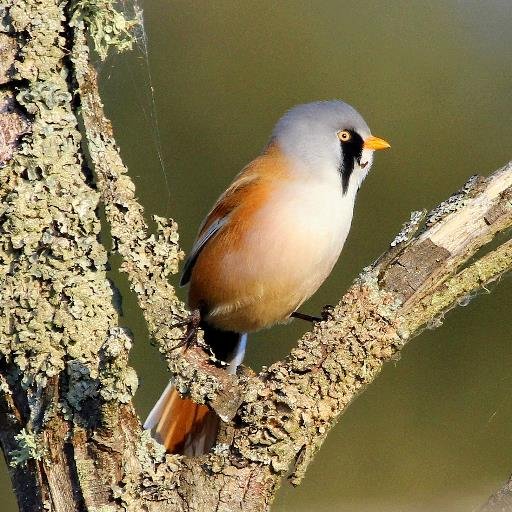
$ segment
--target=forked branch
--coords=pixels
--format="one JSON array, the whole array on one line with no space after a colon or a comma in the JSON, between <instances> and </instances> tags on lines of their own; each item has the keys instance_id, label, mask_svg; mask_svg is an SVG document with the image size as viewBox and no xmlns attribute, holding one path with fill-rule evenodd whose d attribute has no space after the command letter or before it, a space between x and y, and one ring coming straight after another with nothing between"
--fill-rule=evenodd
<instances>
[{"instance_id":1,"label":"forked branch","mask_svg":"<svg viewBox=\"0 0 512 512\"><path fill-rule=\"evenodd\" d=\"M512 268L512 242L508 234L497 248L486 250L488 242L512 227L512 163L488 177L472 177L462 189L427 215L416 211L380 259L365 269L326 318L301 338L288 356L257 375L246 367L233 377L217 366L199 344L186 351L175 348L186 331L177 325L189 315L168 279L177 270L181 255L175 221L157 218L158 234L150 236L133 184L124 167L103 109L86 42L87 26L96 44L126 46L126 29L109 0L95 1L9 0L2 21L7 43L0 47L12 64L0 68L10 115L0 114L0 133L9 133L8 146L0 148L3 209L0 239L0 278L3 303L0 318L0 443L9 462L21 511L90 509L167 511L194 510L267 510L284 475L292 468L291 483L298 484L331 427L350 403L411 338L427 326L436 328L447 311L469 298ZM100 222L96 205L103 203L115 250L122 258L121 271L126 272L152 334L181 393L214 408L225 421L214 452L197 459L165 454L141 427L131 402L137 378L127 363L130 344L129 334L119 327L111 286L106 275L107 253L98 241ZM87 158L80 144L80 118Z\"/></svg>"}]
</instances>

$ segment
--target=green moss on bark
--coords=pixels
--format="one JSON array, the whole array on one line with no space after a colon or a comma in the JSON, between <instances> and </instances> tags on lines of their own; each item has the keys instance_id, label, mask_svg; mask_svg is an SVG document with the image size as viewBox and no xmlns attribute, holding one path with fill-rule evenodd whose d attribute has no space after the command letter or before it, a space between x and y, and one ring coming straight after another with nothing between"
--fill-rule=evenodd
<instances>
[{"instance_id":1,"label":"green moss on bark","mask_svg":"<svg viewBox=\"0 0 512 512\"><path fill-rule=\"evenodd\" d=\"M71 4L72 17L71 18L71 26L76 26L82 22L86 24L95 50L102 60L106 59L109 51L112 48L119 52L125 51L131 49L133 44L133 40L132 29L139 21L135 19L131 20L127 19L123 13L115 7L118 2L110 0L74 0Z\"/></svg>"}]
</instances>

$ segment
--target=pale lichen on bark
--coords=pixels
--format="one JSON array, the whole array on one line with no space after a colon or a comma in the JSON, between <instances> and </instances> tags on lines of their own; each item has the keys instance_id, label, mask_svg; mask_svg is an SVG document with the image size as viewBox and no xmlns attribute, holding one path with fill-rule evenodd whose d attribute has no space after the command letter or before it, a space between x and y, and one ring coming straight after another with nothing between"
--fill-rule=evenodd
<instances>
[{"instance_id":1,"label":"pale lichen on bark","mask_svg":"<svg viewBox=\"0 0 512 512\"><path fill-rule=\"evenodd\" d=\"M0 51L12 57L1 70L13 119L0 116L0 134L9 133L0 171L1 194L0 273L2 299L0 325L0 442L12 465L12 476L22 510L82 510L227 510L267 511L283 476L292 468L291 483L298 484L327 434L348 405L416 333L470 295L512 267L510 240L472 262L468 260L492 237L512 226L512 165L487 178L473 177L464 188L429 214L423 226L424 212L415 212L383 257L362 272L328 318L302 337L287 358L256 374L246 367L233 377L215 364L199 344L186 351L174 349L186 330L177 324L189 314L168 279L177 271L181 256L176 222L156 217L157 234L150 234L103 109L86 42L86 30L102 58L110 45L120 49L130 46L129 28L134 21L126 20L109 0L11 0L5 3ZM119 327L111 285L106 276L107 252L100 242L101 229L98 204L103 203L114 249L122 258L120 269L127 274L147 323L180 392L213 407L225 421L216 446L210 454L195 459L168 454L143 431L131 403L138 377L127 361L132 341L127 331ZM82 152L86 146L93 175ZM85 133L79 134L79 117Z\"/></svg>"},{"instance_id":2,"label":"pale lichen on bark","mask_svg":"<svg viewBox=\"0 0 512 512\"><path fill-rule=\"evenodd\" d=\"M510 512L512 509L512 477L510 477L504 485L491 496L488 500L477 512Z\"/></svg>"},{"instance_id":3,"label":"pale lichen on bark","mask_svg":"<svg viewBox=\"0 0 512 512\"><path fill-rule=\"evenodd\" d=\"M69 84L69 71L66 61L69 45L64 7L61 2L38 0L17 0L3 3L3 36L13 38L13 45L4 45L5 51L18 50L7 70L5 95L12 94L12 110L19 117L17 134L11 138L19 145L6 157L0 175L2 200L0 246L1 305L0 338L1 368L4 392L11 397L7 401L11 422L23 426L27 435L44 437L43 433L54 429L56 416L61 416L58 427L61 432L60 449L65 450L65 436L72 434L74 420L89 425L94 416L81 414L88 404L99 403L99 399L129 401L136 387L136 377L127 364L128 341L126 334L117 325L117 315L112 302L112 289L106 277L107 254L99 240L100 224L97 214L99 195L92 185L83 163L80 148L81 139ZM33 486L41 478L52 483L53 464L43 457L37 464L33 461L30 471L34 476ZM4 449L16 445L15 440L3 437ZM21 508L35 506L35 501L25 504L19 494ZM56 499L49 484L47 499ZM71 486L72 471L71 467L65 477ZM58 389L53 395L49 392L58 382Z\"/></svg>"}]
</instances>

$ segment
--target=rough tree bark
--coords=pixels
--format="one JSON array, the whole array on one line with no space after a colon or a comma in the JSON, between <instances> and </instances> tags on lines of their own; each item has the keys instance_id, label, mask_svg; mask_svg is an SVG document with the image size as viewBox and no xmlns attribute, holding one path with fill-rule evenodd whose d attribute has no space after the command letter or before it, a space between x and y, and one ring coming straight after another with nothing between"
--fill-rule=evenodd
<instances>
[{"instance_id":1,"label":"rough tree bark","mask_svg":"<svg viewBox=\"0 0 512 512\"><path fill-rule=\"evenodd\" d=\"M439 326L442 315L512 267L512 240L508 239L492 250L484 249L494 236L512 226L512 164L487 177L472 177L461 190L428 214L416 211L384 255L360 275L326 319L302 337L288 356L257 375L245 367L235 376L227 375L199 344L185 352L175 349L185 331L172 326L189 315L167 278L177 270L181 255L175 221L157 218L157 235L150 235L103 111L86 41L86 32L102 57L110 45L121 49L130 45L129 23L113 9L112 0L4 0L0 7L0 289L0 442L9 467L21 511L162 511L267 511L283 476L291 470L290 482L298 484L329 430L357 394L376 377L385 362L393 358L406 343L426 326ZM148 326L181 392L217 411L225 421L218 443L210 454L195 459L166 454L142 429L131 400L138 384L136 374L127 364L131 341L129 333L119 326L114 290L106 275L107 252L102 243L98 206L104 205L114 250L122 257L121 271L127 274Z\"/></svg>"},{"instance_id":2,"label":"rough tree bark","mask_svg":"<svg viewBox=\"0 0 512 512\"><path fill-rule=\"evenodd\" d=\"M503 487L496 491L489 499L479 510L479 512L507 512L512 510L512 476L503 486Z\"/></svg>"}]
</instances>

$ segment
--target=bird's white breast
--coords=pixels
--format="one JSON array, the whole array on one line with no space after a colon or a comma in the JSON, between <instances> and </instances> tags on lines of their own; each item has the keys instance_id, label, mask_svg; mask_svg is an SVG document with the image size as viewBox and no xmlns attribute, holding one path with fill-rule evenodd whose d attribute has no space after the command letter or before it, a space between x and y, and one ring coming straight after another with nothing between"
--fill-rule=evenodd
<instances>
[{"instance_id":1,"label":"bird's white breast","mask_svg":"<svg viewBox=\"0 0 512 512\"><path fill-rule=\"evenodd\" d=\"M261 260L255 263L264 275L279 273L310 282L324 281L339 255L349 231L353 213L353 201L350 197L344 196L336 176L336 181L294 180L292 182L286 181L272 193L267 203L256 216L258 226L253 233L248 233L248 242L256 244L261 255Z\"/></svg>"},{"instance_id":2,"label":"bird's white breast","mask_svg":"<svg viewBox=\"0 0 512 512\"><path fill-rule=\"evenodd\" d=\"M238 251L226 255L223 268L238 277L238 281L247 285L240 287L241 296L230 305L224 304L214 314L235 309L245 319L250 317L257 329L283 320L313 294L329 274L337 260L349 231L352 218L354 198L352 192L344 196L337 174L330 180L283 180L271 193L268 199L254 217L251 228L245 233Z\"/></svg>"}]
</instances>

